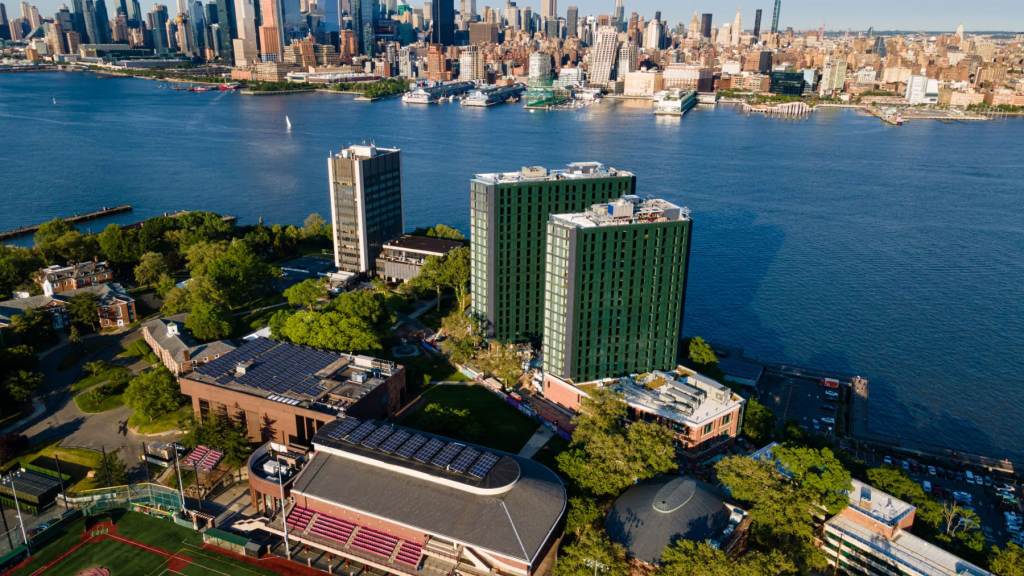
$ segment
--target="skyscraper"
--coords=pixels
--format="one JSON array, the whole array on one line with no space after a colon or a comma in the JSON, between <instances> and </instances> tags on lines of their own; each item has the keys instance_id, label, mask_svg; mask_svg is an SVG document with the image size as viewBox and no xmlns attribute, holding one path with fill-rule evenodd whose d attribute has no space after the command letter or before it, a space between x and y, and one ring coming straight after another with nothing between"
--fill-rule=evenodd
<instances>
[{"instance_id":1,"label":"skyscraper","mask_svg":"<svg viewBox=\"0 0 1024 576\"><path fill-rule=\"evenodd\" d=\"M543 20L553 19L557 19L557 0L542 0L542 5L540 14Z\"/></svg>"},{"instance_id":2,"label":"skyscraper","mask_svg":"<svg viewBox=\"0 0 1024 576\"><path fill-rule=\"evenodd\" d=\"M753 33L753 40L755 44L759 42L762 11L761 9L757 9L755 13L755 23Z\"/></svg>"},{"instance_id":3,"label":"skyscraper","mask_svg":"<svg viewBox=\"0 0 1024 576\"><path fill-rule=\"evenodd\" d=\"M712 14L708 13L703 13L701 20L701 33L702 37L706 40L713 40L712 35Z\"/></svg>"},{"instance_id":4,"label":"skyscraper","mask_svg":"<svg viewBox=\"0 0 1024 576\"><path fill-rule=\"evenodd\" d=\"M563 170L549 170L539 167L525 167L520 171L508 173L477 174L471 182L471 275L473 312L484 321L495 338L508 343L540 338L543 329L545 240L547 220L551 214L582 211L594 204L632 193L636 178L630 173L607 168L596 162L571 163Z\"/></svg>"},{"instance_id":5,"label":"skyscraper","mask_svg":"<svg viewBox=\"0 0 1024 576\"><path fill-rule=\"evenodd\" d=\"M546 245L543 355L545 371L578 382L672 368L677 364L685 298L692 221L687 210L660 199L641 200L639 196L625 196L608 203L596 204L584 212L551 215L546 227Z\"/></svg>"},{"instance_id":6,"label":"skyscraper","mask_svg":"<svg viewBox=\"0 0 1024 576\"><path fill-rule=\"evenodd\" d=\"M324 8L324 16L322 20L316 28L316 37L319 43L333 45L337 50L339 47L339 38L340 34L342 17L341 0L320 0L316 6Z\"/></svg>"},{"instance_id":7,"label":"skyscraper","mask_svg":"<svg viewBox=\"0 0 1024 576\"><path fill-rule=\"evenodd\" d=\"M781 0L775 0L772 22L771 31L772 35L778 33L779 18L780 14L781 4Z\"/></svg>"},{"instance_id":8,"label":"skyscraper","mask_svg":"<svg viewBox=\"0 0 1024 576\"><path fill-rule=\"evenodd\" d=\"M454 30L455 26L454 15L454 0L433 0L431 8L432 14L432 20L430 42L444 46L451 46L454 42Z\"/></svg>"},{"instance_id":9,"label":"skyscraper","mask_svg":"<svg viewBox=\"0 0 1024 576\"><path fill-rule=\"evenodd\" d=\"M216 0L218 19L218 30L220 49L220 57L222 61L230 65L234 63L233 46L233 40L237 37L235 25L234 0Z\"/></svg>"},{"instance_id":10,"label":"skyscraper","mask_svg":"<svg viewBox=\"0 0 1024 576\"><path fill-rule=\"evenodd\" d=\"M261 24L259 29L260 47L260 60L264 62L282 62L284 45L283 26L280 0L261 0Z\"/></svg>"},{"instance_id":11,"label":"skyscraper","mask_svg":"<svg viewBox=\"0 0 1024 576\"><path fill-rule=\"evenodd\" d=\"M375 269L383 244L402 235L404 231L404 219L402 205L401 150L380 148L372 144L350 146L329 159L332 224L336 266L342 271L354 273L366 273Z\"/></svg>"},{"instance_id":12,"label":"skyscraper","mask_svg":"<svg viewBox=\"0 0 1024 576\"><path fill-rule=\"evenodd\" d=\"M742 9L738 8L737 12L731 31L732 32L730 44L731 45L735 46L740 44L740 39L743 30L741 20L741 10Z\"/></svg>"},{"instance_id":13,"label":"skyscraper","mask_svg":"<svg viewBox=\"0 0 1024 576\"><path fill-rule=\"evenodd\" d=\"M611 81L619 44L617 30L611 27L602 27L597 30L594 46L591 52L591 66L590 81L596 84L607 84Z\"/></svg>"},{"instance_id":14,"label":"skyscraper","mask_svg":"<svg viewBox=\"0 0 1024 576\"><path fill-rule=\"evenodd\" d=\"M566 27L566 38L573 38L577 37L578 7L574 6L568 6L565 23Z\"/></svg>"},{"instance_id":15,"label":"skyscraper","mask_svg":"<svg viewBox=\"0 0 1024 576\"><path fill-rule=\"evenodd\" d=\"M150 14L152 22L152 33L153 47L157 54L164 54L168 53L170 48L169 39L167 35L167 30L168 16L167 7L163 5L154 4L153 10Z\"/></svg>"},{"instance_id":16,"label":"skyscraper","mask_svg":"<svg viewBox=\"0 0 1024 576\"><path fill-rule=\"evenodd\" d=\"M129 9L129 24L131 28L139 28L142 24L144 16L139 0L132 0Z\"/></svg>"},{"instance_id":17,"label":"skyscraper","mask_svg":"<svg viewBox=\"0 0 1024 576\"><path fill-rule=\"evenodd\" d=\"M254 0L234 0L234 7L236 27L236 33L235 38L232 42L232 48L235 65L244 67L254 64L259 58L257 45L256 18L256 8Z\"/></svg>"},{"instance_id":18,"label":"skyscraper","mask_svg":"<svg viewBox=\"0 0 1024 576\"><path fill-rule=\"evenodd\" d=\"M626 24L623 0L615 0L614 11L613 16L614 22L613 24L618 28L618 32L624 30Z\"/></svg>"},{"instance_id":19,"label":"skyscraper","mask_svg":"<svg viewBox=\"0 0 1024 576\"><path fill-rule=\"evenodd\" d=\"M6 8L4 4L0 2L0 40L10 40L10 33L9 24L6 12Z\"/></svg>"},{"instance_id":20,"label":"skyscraper","mask_svg":"<svg viewBox=\"0 0 1024 576\"><path fill-rule=\"evenodd\" d=\"M94 0L96 26L99 37L99 41L93 40L93 43L111 43L111 37L110 20L104 0Z\"/></svg>"},{"instance_id":21,"label":"skyscraper","mask_svg":"<svg viewBox=\"0 0 1024 576\"><path fill-rule=\"evenodd\" d=\"M356 36L359 53L364 55L372 56L375 42L374 27L376 16L374 0L350 0L350 17L352 21L352 28ZM454 26L454 0L445 0L452 8L452 22ZM432 6L439 6L439 0L435 0Z\"/></svg>"}]
</instances>

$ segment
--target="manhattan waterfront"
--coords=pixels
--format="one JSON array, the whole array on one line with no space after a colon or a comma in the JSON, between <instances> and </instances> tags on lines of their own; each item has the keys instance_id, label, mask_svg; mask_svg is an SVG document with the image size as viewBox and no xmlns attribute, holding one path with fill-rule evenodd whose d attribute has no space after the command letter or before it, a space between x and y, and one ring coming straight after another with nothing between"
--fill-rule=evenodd
<instances>
[{"instance_id":1,"label":"manhattan waterfront","mask_svg":"<svg viewBox=\"0 0 1024 576\"><path fill-rule=\"evenodd\" d=\"M326 156L346 143L367 141L402 149L406 229L446 222L469 232L469 180L474 173L592 160L637 174L639 191L685 205L694 211L694 242L684 330L714 342L744 347L750 357L862 375L871 380L871 430L991 456L1024 457L1024 430L1018 425L1024 367L1024 302L1018 297L1024 272L1019 175L1024 172L1021 119L968 124L913 122L897 128L850 110L820 110L801 121L748 118L729 106L693 109L684 119L651 115L649 105L603 102L574 113L530 113L517 106L475 109L451 105L416 107L392 100L366 105L338 95L308 94L277 98L250 98L231 92L196 94L161 89L156 82L99 78L86 74L13 74L0 79L1 230L119 204L133 204L134 213L82 225L96 233L110 222L126 223L180 209L207 210L237 216L242 224L265 221L298 224L311 212L329 215Z\"/></svg>"}]
</instances>

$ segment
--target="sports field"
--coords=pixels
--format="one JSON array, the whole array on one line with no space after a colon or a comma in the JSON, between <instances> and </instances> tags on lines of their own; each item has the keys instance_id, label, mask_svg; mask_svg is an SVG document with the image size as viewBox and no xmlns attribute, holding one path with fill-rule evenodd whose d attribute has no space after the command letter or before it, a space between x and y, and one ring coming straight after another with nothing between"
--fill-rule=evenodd
<instances>
[{"instance_id":1,"label":"sports field","mask_svg":"<svg viewBox=\"0 0 1024 576\"><path fill-rule=\"evenodd\" d=\"M111 524L108 520L86 527L86 521L82 520L68 526L62 536L35 554L30 561L18 570L19 574L55 576L75 576L89 568L105 568L114 576L143 576L169 574L181 574L187 576L243 576L260 575L273 576L283 572L250 563L203 544L201 535L165 520L155 519L142 514L124 513Z\"/></svg>"}]
</instances>

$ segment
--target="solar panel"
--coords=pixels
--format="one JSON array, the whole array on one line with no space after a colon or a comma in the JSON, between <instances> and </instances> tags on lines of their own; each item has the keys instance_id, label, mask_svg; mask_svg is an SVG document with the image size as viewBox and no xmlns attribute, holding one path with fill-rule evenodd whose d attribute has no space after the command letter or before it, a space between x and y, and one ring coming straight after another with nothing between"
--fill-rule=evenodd
<instances>
[{"instance_id":1,"label":"solar panel","mask_svg":"<svg viewBox=\"0 0 1024 576\"><path fill-rule=\"evenodd\" d=\"M362 423L358 420L353 418L347 418L339 425L328 430L328 437L336 440L340 440L358 427Z\"/></svg>"},{"instance_id":2,"label":"solar panel","mask_svg":"<svg viewBox=\"0 0 1024 576\"><path fill-rule=\"evenodd\" d=\"M362 445L368 448L375 448L381 444L392 432L393 428L386 426L381 426L372 433L367 439L363 441Z\"/></svg>"},{"instance_id":3,"label":"solar panel","mask_svg":"<svg viewBox=\"0 0 1024 576\"><path fill-rule=\"evenodd\" d=\"M365 422L345 438L346 441L355 444L357 444L372 433L377 427L376 425L371 422Z\"/></svg>"},{"instance_id":4,"label":"solar panel","mask_svg":"<svg viewBox=\"0 0 1024 576\"><path fill-rule=\"evenodd\" d=\"M382 452L389 454L393 452L412 435L404 430L399 430L388 437L384 443L378 449Z\"/></svg>"},{"instance_id":5,"label":"solar panel","mask_svg":"<svg viewBox=\"0 0 1024 576\"><path fill-rule=\"evenodd\" d=\"M463 450L464 446L456 443L450 443L444 447L444 448L432 461L433 465L443 468L446 466Z\"/></svg>"},{"instance_id":6,"label":"solar panel","mask_svg":"<svg viewBox=\"0 0 1024 576\"><path fill-rule=\"evenodd\" d=\"M467 447L461 452L451 465L450 469L456 472L464 473L477 458L481 452L471 447Z\"/></svg>"},{"instance_id":7,"label":"solar panel","mask_svg":"<svg viewBox=\"0 0 1024 576\"><path fill-rule=\"evenodd\" d=\"M472 467L469 472L471 476L482 479L497 462L500 458L493 453L485 452Z\"/></svg>"},{"instance_id":8,"label":"solar panel","mask_svg":"<svg viewBox=\"0 0 1024 576\"><path fill-rule=\"evenodd\" d=\"M436 454L441 450L445 443L435 438L430 440L426 445L417 452L413 459L420 462L426 463Z\"/></svg>"},{"instance_id":9,"label":"solar panel","mask_svg":"<svg viewBox=\"0 0 1024 576\"><path fill-rule=\"evenodd\" d=\"M422 446L426 443L426 438L419 435L414 435L397 450L396 454L404 458L409 458Z\"/></svg>"}]
</instances>

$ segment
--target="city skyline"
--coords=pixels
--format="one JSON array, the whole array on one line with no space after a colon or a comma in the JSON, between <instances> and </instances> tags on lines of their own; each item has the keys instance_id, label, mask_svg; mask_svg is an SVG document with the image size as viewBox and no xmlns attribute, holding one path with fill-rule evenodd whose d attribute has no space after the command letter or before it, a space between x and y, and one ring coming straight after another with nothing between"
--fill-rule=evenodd
<instances>
[{"instance_id":1,"label":"city skyline","mask_svg":"<svg viewBox=\"0 0 1024 576\"><path fill-rule=\"evenodd\" d=\"M961 21L966 31L997 31L1018 32L1024 30L1024 12L1015 0L983 0L980 5L964 11L962 4L944 0L933 3L926 12L907 2L892 3L881 0L863 0L857 3L842 4L814 2L810 0L783 0L779 28L792 27L796 30L817 29L824 24L826 30L866 30L873 27L876 31L898 30L907 31L954 31ZM624 3L625 13L637 12L650 20L658 10L670 25L689 22L693 12L715 14L715 23L730 22L738 6L744 11L743 27L752 30L755 9L762 9L765 18L761 28L769 27L774 0L761 0L752 3L727 0L701 0L697 2L677 3L660 0L632 0ZM579 7L579 15L612 14L615 0L578 0L571 5ZM40 0L33 3L44 17L51 17L65 4L72 6L67 0ZM20 17L20 2L8 0L3 2L7 8L8 17ZM521 8L529 6L539 13L543 0L521 0L517 3ZM479 2L478 14L485 5L502 10L505 3L501 0ZM157 2L167 5L169 14L177 14L176 2ZM107 12L113 19L117 4L108 0ZM564 17L570 4L557 5L558 15ZM412 7L422 7L423 0L409 0ZM142 4L143 12L152 11L152 4Z\"/></svg>"}]
</instances>

